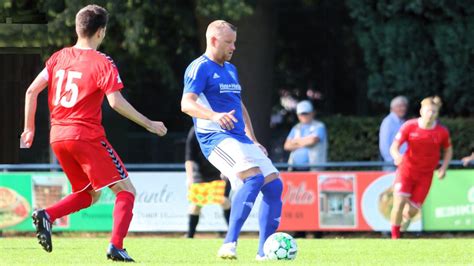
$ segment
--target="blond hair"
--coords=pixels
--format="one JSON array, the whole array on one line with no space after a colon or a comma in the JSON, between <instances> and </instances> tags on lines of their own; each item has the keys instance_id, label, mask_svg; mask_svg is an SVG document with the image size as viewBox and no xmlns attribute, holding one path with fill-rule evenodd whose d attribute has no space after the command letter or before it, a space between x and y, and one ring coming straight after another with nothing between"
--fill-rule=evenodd
<instances>
[{"instance_id":1,"label":"blond hair","mask_svg":"<svg viewBox=\"0 0 474 266\"><path fill-rule=\"evenodd\" d=\"M440 97L438 96L432 96L430 97L425 98L421 101L421 105L422 107L428 105L433 105L439 108L441 108L442 104L442 101Z\"/></svg>"},{"instance_id":2,"label":"blond hair","mask_svg":"<svg viewBox=\"0 0 474 266\"><path fill-rule=\"evenodd\" d=\"M237 31L237 27L226 21L222 20L215 20L208 25L206 32L206 38L209 39L213 36L218 35L227 28L228 28L235 32Z\"/></svg>"}]
</instances>

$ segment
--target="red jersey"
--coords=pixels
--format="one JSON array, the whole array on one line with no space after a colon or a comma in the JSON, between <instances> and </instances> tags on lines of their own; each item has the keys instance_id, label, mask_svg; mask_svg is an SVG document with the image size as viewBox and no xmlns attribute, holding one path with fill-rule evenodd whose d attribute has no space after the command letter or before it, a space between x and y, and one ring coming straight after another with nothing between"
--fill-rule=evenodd
<instances>
[{"instance_id":1,"label":"red jersey","mask_svg":"<svg viewBox=\"0 0 474 266\"><path fill-rule=\"evenodd\" d=\"M46 68L48 75L48 98L51 120L50 143L63 140L85 140L90 141L105 136L105 131L101 123L102 119L102 113L101 106L105 95L122 89L123 85L120 79L118 71L111 58L93 49L82 49L71 47L60 50L54 54L46 61Z\"/></svg>"},{"instance_id":2,"label":"red jersey","mask_svg":"<svg viewBox=\"0 0 474 266\"><path fill-rule=\"evenodd\" d=\"M418 119L412 119L405 122L394 139L398 140L401 144L407 141L408 147L406 152L403 156L402 162L399 168L399 170L420 173L432 173L436 168L440 159L440 152L441 148L448 148L451 146L449 132L445 127L437 123L432 129L423 129L419 127Z\"/></svg>"}]
</instances>

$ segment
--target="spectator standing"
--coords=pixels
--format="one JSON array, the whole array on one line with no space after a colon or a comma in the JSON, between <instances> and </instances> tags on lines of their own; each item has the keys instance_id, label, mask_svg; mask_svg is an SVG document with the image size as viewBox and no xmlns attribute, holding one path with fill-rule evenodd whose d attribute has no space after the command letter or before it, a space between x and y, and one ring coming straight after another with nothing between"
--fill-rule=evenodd
<instances>
[{"instance_id":1,"label":"spectator standing","mask_svg":"<svg viewBox=\"0 0 474 266\"><path fill-rule=\"evenodd\" d=\"M390 114L385 117L380 127L379 134L379 148L381 156L384 162L389 162L393 164L394 161L390 153L390 147L392 144L396 135L405 121L405 116L407 112L408 102L407 98L403 96L398 96L393 98L390 105ZM389 171L393 171L396 169L395 166L384 166L382 170ZM402 155L406 150L406 145L403 145L400 150Z\"/></svg>"},{"instance_id":2,"label":"spectator standing","mask_svg":"<svg viewBox=\"0 0 474 266\"><path fill-rule=\"evenodd\" d=\"M284 144L284 149L290 152L289 160L288 163L294 165L313 165L327 162L327 152L328 146L326 129L324 123L315 119L315 112L310 101L305 100L298 103L296 110L299 123L292 128ZM305 167L291 167L291 170L307 171L308 170L319 170L315 168Z\"/></svg>"}]
</instances>

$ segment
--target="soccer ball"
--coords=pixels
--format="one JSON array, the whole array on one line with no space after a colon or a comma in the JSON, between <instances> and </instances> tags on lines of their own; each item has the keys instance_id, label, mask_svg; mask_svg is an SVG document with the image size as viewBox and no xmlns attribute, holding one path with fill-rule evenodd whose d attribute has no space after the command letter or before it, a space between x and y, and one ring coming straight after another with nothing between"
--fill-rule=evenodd
<instances>
[{"instance_id":1,"label":"soccer ball","mask_svg":"<svg viewBox=\"0 0 474 266\"><path fill-rule=\"evenodd\" d=\"M297 252L297 245L293 237L286 233L281 232L277 232L268 237L264 244L264 253L266 257L271 260L292 260L296 258Z\"/></svg>"}]
</instances>

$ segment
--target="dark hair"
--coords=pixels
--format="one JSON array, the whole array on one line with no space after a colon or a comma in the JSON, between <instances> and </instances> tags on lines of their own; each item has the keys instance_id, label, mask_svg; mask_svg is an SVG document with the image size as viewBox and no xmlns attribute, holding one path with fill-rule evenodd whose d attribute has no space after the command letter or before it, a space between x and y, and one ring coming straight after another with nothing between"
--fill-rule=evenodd
<instances>
[{"instance_id":1,"label":"dark hair","mask_svg":"<svg viewBox=\"0 0 474 266\"><path fill-rule=\"evenodd\" d=\"M106 9L97 5L88 5L80 10L76 15L76 21L75 19L76 27L76 31L80 37L85 37L89 38L93 36L100 28L105 28L107 24L108 20L108 13Z\"/></svg>"}]
</instances>

